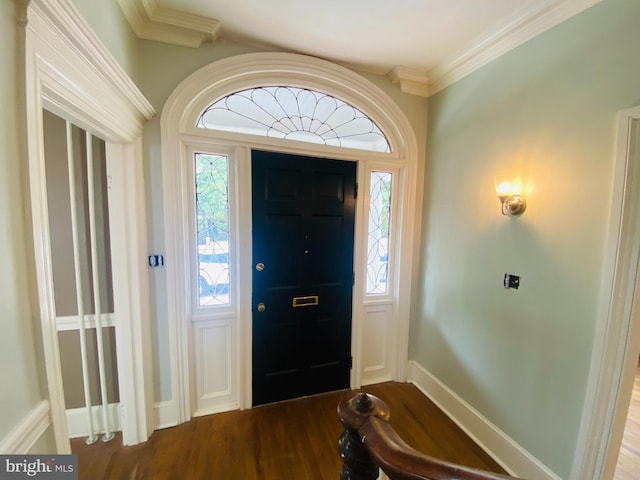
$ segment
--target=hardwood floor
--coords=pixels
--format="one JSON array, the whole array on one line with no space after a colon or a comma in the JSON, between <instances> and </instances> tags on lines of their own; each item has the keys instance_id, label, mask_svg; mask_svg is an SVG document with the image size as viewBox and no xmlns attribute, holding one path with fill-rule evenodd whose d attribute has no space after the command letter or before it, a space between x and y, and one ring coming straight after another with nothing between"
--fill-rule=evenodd
<instances>
[{"instance_id":1,"label":"hardwood floor","mask_svg":"<svg viewBox=\"0 0 640 480\"><path fill-rule=\"evenodd\" d=\"M205 479L228 480L339 480L341 464L337 451L337 440L342 431L336 412L337 403L347 392L341 391L245 410L200 417L179 426L154 432L148 442L137 446L123 447L119 436L111 442L86 446L83 439L74 439L71 443L73 452L79 454L79 478L89 480L109 479L126 480L180 480ZM427 454L449 461L494 472L505 472L412 384L386 383L367 387L362 390L378 396L388 404L391 410L391 425L408 444Z\"/></svg>"},{"instance_id":2,"label":"hardwood floor","mask_svg":"<svg viewBox=\"0 0 640 480\"><path fill-rule=\"evenodd\" d=\"M640 367L636 372L630 406L625 426L622 445L621 447L614 477L615 480L634 480L640 478Z\"/></svg>"}]
</instances>

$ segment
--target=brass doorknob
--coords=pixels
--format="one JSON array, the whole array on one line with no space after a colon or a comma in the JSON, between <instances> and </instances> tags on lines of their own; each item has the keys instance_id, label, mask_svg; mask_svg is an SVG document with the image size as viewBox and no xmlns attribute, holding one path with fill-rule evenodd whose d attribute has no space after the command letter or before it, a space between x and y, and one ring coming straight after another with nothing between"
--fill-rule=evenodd
<instances>
[{"instance_id":1,"label":"brass doorknob","mask_svg":"<svg viewBox=\"0 0 640 480\"><path fill-rule=\"evenodd\" d=\"M264 303L259 303L257 306L257 308L258 312L262 313L263 312L266 310L266 307Z\"/></svg>"}]
</instances>

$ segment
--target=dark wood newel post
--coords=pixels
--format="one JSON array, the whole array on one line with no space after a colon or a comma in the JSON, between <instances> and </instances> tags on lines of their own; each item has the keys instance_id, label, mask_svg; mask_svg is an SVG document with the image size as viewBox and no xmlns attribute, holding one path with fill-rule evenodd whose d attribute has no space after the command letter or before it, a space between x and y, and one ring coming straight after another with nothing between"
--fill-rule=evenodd
<instances>
[{"instance_id":1,"label":"dark wood newel post","mask_svg":"<svg viewBox=\"0 0 640 480\"><path fill-rule=\"evenodd\" d=\"M380 399L372 395L364 393L355 393L343 399L338 406L338 414L341 422L345 429L339 440L339 451L343 464L340 480L376 480L378 476L378 467L365 447L357 430L371 417L377 417L385 421L389 421L390 415L389 407Z\"/></svg>"},{"instance_id":2,"label":"dark wood newel post","mask_svg":"<svg viewBox=\"0 0 640 480\"><path fill-rule=\"evenodd\" d=\"M427 455L414 449L401 439L389 424L390 408L376 396L364 393L351 393L338 404L338 415L345 430L339 440L339 452L343 463L340 480L376 480L379 472L378 467L384 470L391 479L400 480L432 479L436 480L498 480L507 479L514 480L515 477L480 470L449 462Z\"/></svg>"}]
</instances>

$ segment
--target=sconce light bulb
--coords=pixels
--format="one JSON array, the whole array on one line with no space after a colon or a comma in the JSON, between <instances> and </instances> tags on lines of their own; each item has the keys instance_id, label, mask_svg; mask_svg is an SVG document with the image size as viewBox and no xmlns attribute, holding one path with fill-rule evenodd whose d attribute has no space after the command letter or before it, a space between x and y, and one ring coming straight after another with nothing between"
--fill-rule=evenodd
<instances>
[{"instance_id":1,"label":"sconce light bulb","mask_svg":"<svg viewBox=\"0 0 640 480\"><path fill-rule=\"evenodd\" d=\"M509 182L504 181L499 184L496 189L498 195L509 195L511 191L511 186Z\"/></svg>"},{"instance_id":2,"label":"sconce light bulb","mask_svg":"<svg viewBox=\"0 0 640 480\"><path fill-rule=\"evenodd\" d=\"M511 194L511 186L509 182L504 181L499 184L496 188L496 193L502 204Z\"/></svg>"},{"instance_id":3,"label":"sconce light bulb","mask_svg":"<svg viewBox=\"0 0 640 480\"><path fill-rule=\"evenodd\" d=\"M496 194L502 206L502 215L517 216L522 215L526 209L526 200L519 193L521 187L519 183L512 185L509 181L504 181L498 184L494 177L496 185Z\"/></svg>"}]
</instances>

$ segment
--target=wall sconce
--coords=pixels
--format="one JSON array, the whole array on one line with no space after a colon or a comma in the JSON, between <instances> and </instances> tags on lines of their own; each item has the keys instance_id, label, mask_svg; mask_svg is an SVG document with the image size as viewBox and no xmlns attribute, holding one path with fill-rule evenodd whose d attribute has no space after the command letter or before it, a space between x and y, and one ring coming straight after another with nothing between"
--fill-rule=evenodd
<instances>
[{"instance_id":1,"label":"wall sconce","mask_svg":"<svg viewBox=\"0 0 640 480\"><path fill-rule=\"evenodd\" d=\"M526 209L526 200L520 195L514 192L512 185L508 182L502 182L496 186L496 194L502 205L502 214L510 216L518 216L523 214Z\"/></svg>"}]
</instances>

